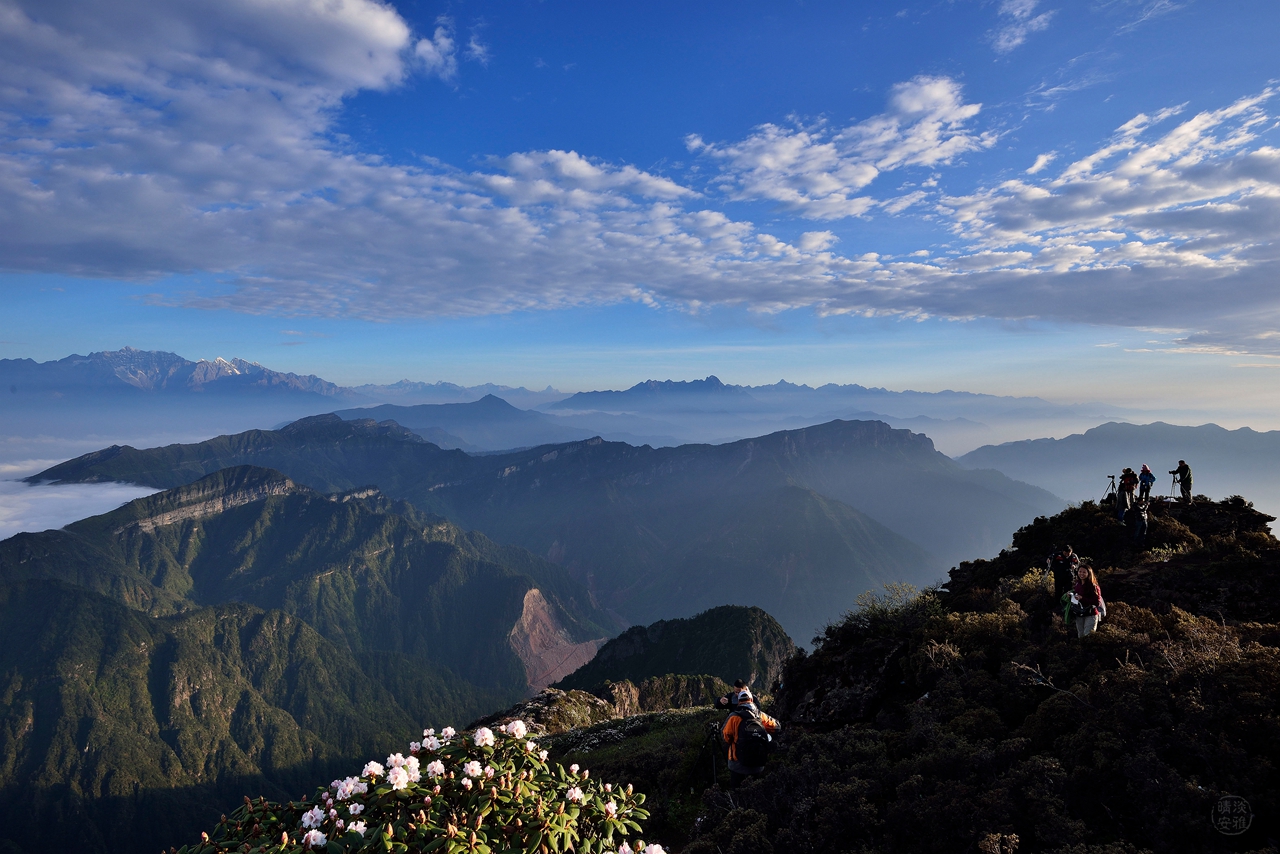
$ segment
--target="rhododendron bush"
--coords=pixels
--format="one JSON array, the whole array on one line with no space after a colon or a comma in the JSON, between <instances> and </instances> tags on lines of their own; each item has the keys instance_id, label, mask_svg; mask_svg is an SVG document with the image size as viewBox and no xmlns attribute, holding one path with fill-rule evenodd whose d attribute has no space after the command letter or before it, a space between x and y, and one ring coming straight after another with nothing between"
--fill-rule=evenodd
<instances>
[{"instance_id":1,"label":"rhododendron bush","mask_svg":"<svg viewBox=\"0 0 1280 854\"><path fill-rule=\"evenodd\" d=\"M644 795L625 787L591 779L589 771L548 761L547 753L526 737L526 725L516 720L493 731L483 728L464 736L449 728L424 731L422 742L411 742L408 755L398 753L366 764L357 776L334 781L307 800L282 804L249 799L198 843L181 849L181 854L213 854L217 852L421 852L494 854L574 851L589 854L662 854L660 846L626 841L649 815L643 808Z\"/></svg>"}]
</instances>

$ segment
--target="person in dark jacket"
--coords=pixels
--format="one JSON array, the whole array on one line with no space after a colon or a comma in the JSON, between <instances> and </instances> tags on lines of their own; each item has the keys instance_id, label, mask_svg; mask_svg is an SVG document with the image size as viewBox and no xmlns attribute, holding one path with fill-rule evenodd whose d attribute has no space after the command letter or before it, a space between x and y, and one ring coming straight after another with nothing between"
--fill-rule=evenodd
<instances>
[{"instance_id":1,"label":"person in dark jacket","mask_svg":"<svg viewBox=\"0 0 1280 854\"><path fill-rule=\"evenodd\" d=\"M734 688L727 695L721 696L718 700L719 707L725 708L732 713L736 710L738 697L741 692L745 691L749 692L746 682L742 678L734 681Z\"/></svg>"},{"instance_id":2,"label":"person in dark jacket","mask_svg":"<svg viewBox=\"0 0 1280 854\"><path fill-rule=\"evenodd\" d=\"M730 788L737 788L746 777L763 773L764 765L748 765L740 761L738 753L738 737L745 720L752 719L757 720L767 733L779 732L780 722L759 710L755 705L753 698L748 689L743 689L736 697L736 711L728 717L722 729L722 738L728 746L728 768L730 776Z\"/></svg>"},{"instance_id":3,"label":"person in dark jacket","mask_svg":"<svg viewBox=\"0 0 1280 854\"><path fill-rule=\"evenodd\" d=\"M1074 600L1080 607L1083 613L1075 618L1078 637L1082 638L1095 631L1101 618L1105 615L1105 606L1100 589L1092 568L1083 564L1076 571L1076 582L1073 589Z\"/></svg>"},{"instance_id":4,"label":"person in dark jacket","mask_svg":"<svg viewBox=\"0 0 1280 854\"><path fill-rule=\"evenodd\" d=\"M1152 487L1157 479L1154 473L1146 463L1141 466L1141 471L1138 476L1139 484L1139 490L1138 497L1139 501L1145 500L1149 500Z\"/></svg>"},{"instance_id":5,"label":"person in dark jacket","mask_svg":"<svg viewBox=\"0 0 1280 854\"><path fill-rule=\"evenodd\" d=\"M1192 501L1192 494L1193 478L1191 470L1185 460L1179 460L1178 467L1168 473L1174 475L1175 482L1180 486L1181 492L1181 500L1189 505Z\"/></svg>"},{"instance_id":6,"label":"person in dark jacket","mask_svg":"<svg viewBox=\"0 0 1280 854\"><path fill-rule=\"evenodd\" d=\"M1119 480L1117 496L1117 518L1123 522L1127 511L1133 506L1135 493L1139 480L1137 475L1130 467L1125 467Z\"/></svg>"},{"instance_id":7,"label":"person in dark jacket","mask_svg":"<svg viewBox=\"0 0 1280 854\"><path fill-rule=\"evenodd\" d=\"M1054 601L1058 602L1064 594L1070 590L1075 580L1075 572L1079 565L1079 558L1074 553L1070 544L1064 546L1062 550L1051 556L1050 565L1055 587Z\"/></svg>"}]
</instances>

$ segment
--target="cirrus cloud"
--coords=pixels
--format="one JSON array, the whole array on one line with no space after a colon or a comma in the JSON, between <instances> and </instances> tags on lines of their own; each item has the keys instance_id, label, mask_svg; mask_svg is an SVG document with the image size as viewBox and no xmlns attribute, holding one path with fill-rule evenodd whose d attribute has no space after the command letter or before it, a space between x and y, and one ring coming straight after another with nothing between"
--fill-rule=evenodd
<instances>
[{"instance_id":1,"label":"cirrus cloud","mask_svg":"<svg viewBox=\"0 0 1280 854\"><path fill-rule=\"evenodd\" d=\"M994 145L995 133L975 133L967 124L980 112L981 104L964 103L960 85L951 78L920 76L892 87L886 112L841 129L829 129L825 122L809 127L764 124L742 142L710 144L697 135L686 138L687 149L715 159L722 169L717 182L736 200L768 200L809 219L831 220L862 215L880 204L874 197L858 194L882 173L912 166L931 167L949 163L962 154Z\"/></svg>"}]
</instances>

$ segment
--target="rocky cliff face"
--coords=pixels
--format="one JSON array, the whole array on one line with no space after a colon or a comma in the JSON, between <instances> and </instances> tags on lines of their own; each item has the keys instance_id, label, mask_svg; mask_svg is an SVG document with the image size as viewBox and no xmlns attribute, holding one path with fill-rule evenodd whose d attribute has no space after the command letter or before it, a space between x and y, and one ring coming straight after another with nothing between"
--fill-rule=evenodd
<instances>
[{"instance_id":1,"label":"rocky cliff face","mask_svg":"<svg viewBox=\"0 0 1280 854\"><path fill-rule=\"evenodd\" d=\"M578 669L591 660L607 639L603 637L575 643L566 627L561 623L554 609L539 589L533 587L525 594L522 612L508 636L511 647L525 667L529 687L533 691L540 691Z\"/></svg>"}]
</instances>

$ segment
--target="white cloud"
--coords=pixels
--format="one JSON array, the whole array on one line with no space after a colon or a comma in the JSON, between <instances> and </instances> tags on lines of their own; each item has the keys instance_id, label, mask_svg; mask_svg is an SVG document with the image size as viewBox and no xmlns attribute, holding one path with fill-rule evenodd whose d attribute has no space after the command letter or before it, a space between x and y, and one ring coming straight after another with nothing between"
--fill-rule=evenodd
<instances>
[{"instance_id":1,"label":"white cloud","mask_svg":"<svg viewBox=\"0 0 1280 854\"><path fill-rule=\"evenodd\" d=\"M998 11L1003 23L991 36L992 45L998 53L1008 53L1022 45L1030 34L1047 29L1055 11L1049 11L1036 15L1035 10L1038 5L1038 0L1003 0Z\"/></svg>"},{"instance_id":2,"label":"white cloud","mask_svg":"<svg viewBox=\"0 0 1280 854\"><path fill-rule=\"evenodd\" d=\"M8 269L140 280L191 271L211 272L224 283L220 291L158 297L182 304L278 315L356 316L376 320L562 307L631 300L688 307L734 304L765 312L790 309L906 316L1040 318L1168 329L1179 347L1280 353L1280 303L1273 284L1280 265L1280 149L1264 144L1272 90L1184 118L1177 107L1132 119L1089 155L1062 166L1041 156L1030 175L963 195L939 196L933 187L886 200L863 192L881 172L923 167L933 183L937 168L995 141L972 127L979 110L951 79L922 77L893 87L885 113L844 128L765 125L737 144L688 143L721 168L719 180L733 198L772 201L816 221L881 210L905 216L924 207L955 229L949 246L839 255L834 231L808 231L789 243L730 216L676 178L566 150L520 152L463 170L433 163L406 167L337 147L328 136L341 101L360 89L393 87L426 64L419 37L388 7L372 0L194 0L183 4L130 0L100 11L68 2L0 0L0 255ZM428 40L441 57L447 52L438 28Z\"/></svg>"},{"instance_id":3,"label":"white cloud","mask_svg":"<svg viewBox=\"0 0 1280 854\"><path fill-rule=\"evenodd\" d=\"M479 40L477 35L472 34L470 38L465 52L468 59L478 62L483 66L487 66L492 58L491 48Z\"/></svg>"},{"instance_id":4,"label":"white cloud","mask_svg":"<svg viewBox=\"0 0 1280 854\"><path fill-rule=\"evenodd\" d=\"M832 231L814 231L803 233L797 243L798 248L802 251L809 252L824 251L838 242L838 238Z\"/></svg>"},{"instance_id":5,"label":"white cloud","mask_svg":"<svg viewBox=\"0 0 1280 854\"><path fill-rule=\"evenodd\" d=\"M1051 151L1037 156L1032 166L1026 170L1026 174L1034 175L1042 171L1057 158L1057 151Z\"/></svg>"},{"instance_id":6,"label":"white cloud","mask_svg":"<svg viewBox=\"0 0 1280 854\"><path fill-rule=\"evenodd\" d=\"M421 64L426 73L438 76L444 80L453 80L457 75L457 47L453 23L451 19L443 16L437 20L436 28L432 37L419 39L414 47L414 54Z\"/></svg>"},{"instance_id":7,"label":"white cloud","mask_svg":"<svg viewBox=\"0 0 1280 854\"><path fill-rule=\"evenodd\" d=\"M830 129L824 122L810 127L764 124L739 143L710 144L694 134L685 141L690 151L714 158L721 166L720 181L736 200L770 200L806 218L826 220L862 215L878 204L875 199L857 194L883 172L913 166L931 167L950 162L964 153L993 145L995 135L975 133L967 124L980 110L981 104L964 104L960 85L950 78L921 76L892 87L886 112L842 129Z\"/></svg>"}]
</instances>

